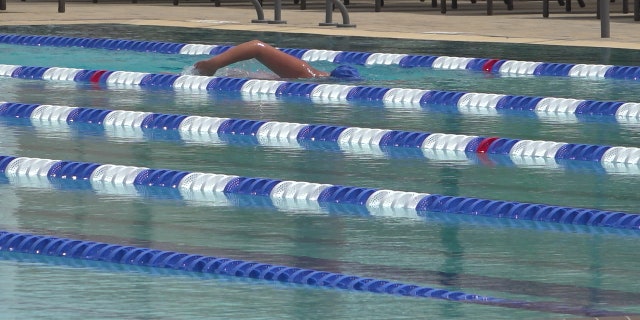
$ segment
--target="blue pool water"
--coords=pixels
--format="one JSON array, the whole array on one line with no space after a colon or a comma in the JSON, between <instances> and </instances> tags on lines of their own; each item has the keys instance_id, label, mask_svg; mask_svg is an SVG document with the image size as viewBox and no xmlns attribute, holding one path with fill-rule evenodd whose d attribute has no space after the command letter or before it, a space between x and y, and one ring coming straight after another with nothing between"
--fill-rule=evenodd
<instances>
[{"instance_id":1,"label":"blue pool water","mask_svg":"<svg viewBox=\"0 0 640 320\"><path fill-rule=\"evenodd\" d=\"M226 202L185 199L159 189L137 194L87 189L71 183L57 186L37 180L0 178L0 229L255 261L383 279L526 302L509 306L480 304L326 289L217 276L7 252L0 252L0 294L3 311L0 318L286 318L432 318L553 319L640 313L636 250L638 233L634 231L429 213L425 216L373 216L346 206L326 210L280 207L249 199ZM88 125L69 125L0 118L0 154L217 173L535 203L637 213L640 198L635 190L640 175L633 172L611 173L585 162L558 167L505 165L499 162L476 162L448 159L429 159L407 152L374 155L319 147L304 149L257 145L240 139L217 143L186 141L161 131L133 134L113 133ZM0 101L62 105L192 115L504 137L632 147L638 147L638 122L619 122L597 116L578 118L528 116L521 113L463 114L439 108L385 108L375 104L315 101L257 96L103 86L81 83L0 78ZM636 51L553 48L525 50L521 47L469 45L460 47L448 43L380 41L362 38L308 38L290 35L238 33L203 37L204 31L113 26L93 27L89 34L55 26L45 29L33 27L5 27L4 33L56 34L219 44L261 38L283 47L520 59L524 60L638 65ZM359 67L366 80L361 84L392 87L499 93L640 102L638 83L632 81L542 77L504 77L470 72L375 66ZM164 73L177 73L202 57L85 49L0 45L1 64L52 66ZM240 69L263 70L255 62L242 63ZM321 62L317 67L332 68L331 63Z\"/></svg>"}]
</instances>

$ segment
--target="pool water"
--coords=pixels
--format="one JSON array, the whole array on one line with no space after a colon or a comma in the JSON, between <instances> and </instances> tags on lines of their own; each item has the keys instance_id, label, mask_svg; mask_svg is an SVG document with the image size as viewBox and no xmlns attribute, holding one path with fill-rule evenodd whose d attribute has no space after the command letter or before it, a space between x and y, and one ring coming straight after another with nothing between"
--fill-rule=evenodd
<instances>
[{"instance_id":1,"label":"pool water","mask_svg":"<svg viewBox=\"0 0 640 320\"><path fill-rule=\"evenodd\" d=\"M141 194L117 194L65 184L57 185L26 179L9 180L0 176L0 229L248 260L371 277L528 302L510 307L315 288L226 277L0 252L1 318L264 318L419 318L558 319L640 313L640 287L637 276L638 264L634 255L638 233L631 230L618 230L429 213L425 218L401 216L373 216L352 208L338 207L328 211L279 207L258 201L196 201L153 189ZM350 153L329 148L282 148L251 144L241 139L224 142L188 142L159 131L144 135L114 134L90 125L64 125L20 119L0 119L0 154L216 173L535 203L637 213L640 199L636 189L640 175L631 173L611 174L585 163L559 167L537 166L518 167L491 163L429 159L398 151L393 156ZM107 87L79 83L0 78L0 101L92 107L164 113L489 136L620 146L638 147L640 133L637 122L621 123L595 116L582 118L540 117L519 113L463 114L438 108L386 108L368 103L312 102L308 100L123 87ZM114 26L93 27L87 35L67 26L2 28L0 32L104 37L218 44L261 38L283 47L499 58L576 63L639 64L637 51L576 48L554 48L481 45L455 46L450 43L353 38L254 33L216 35L200 30ZM555 77L504 77L471 72L374 66L359 68L365 79L362 84L375 86L500 93L640 102L640 84L634 81L574 79ZM1 64L178 73L202 57L85 49L0 45ZM265 70L255 62L245 62L236 67L248 70ZM329 69L334 65L324 62L316 66Z\"/></svg>"}]
</instances>

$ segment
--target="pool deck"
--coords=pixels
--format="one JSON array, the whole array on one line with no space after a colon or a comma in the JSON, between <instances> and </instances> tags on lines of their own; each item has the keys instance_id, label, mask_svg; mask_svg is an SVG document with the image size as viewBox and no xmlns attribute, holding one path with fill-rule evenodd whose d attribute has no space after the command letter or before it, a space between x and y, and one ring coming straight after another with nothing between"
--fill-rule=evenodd
<instances>
[{"instance_id":1,"label":"pool deck","mask_svg":"<svg viewBox=\"0 0 640 320\"><path fill-rule=\"evenodd\" d=\"M72 2L66 2L65 13L58 13L58 2L49 0L7 0L6 10L0 10L0 25L85 24L111 23L206 28L217 30L267 31L329 35L343 35L413 39L540 44L572 46L585 46L640 49L640 21L633 20L633 0L629 4L630 13L622 14L622 0L611 3L610 38L601 38L601 22L595 16L595 1L589 0L585 8L581 8L574 2L572 12L568 13L554 0L550 3L551 13L549 18L542 18L542 1L515 1L515 10L507 11L503 1L494 1L494 15L486 16L486 5L484 1L473 4L466 0L460 2L457 10L449 8L446 14L440 13L440 8L433 8L430 1L422 2L418 0L388 0L381 12L375 12L373 0L352 0L348 7L350 21L356 27L319 26L326 18L323 1L309 1L306 10L302 10L290 0L284 0L280 19L287 23L252 23L258 16L250 2L225 2L219 7L208 1L184 1L175 7L171 1L140 2L135 4L128 1ZM274 20L273 2L265 2L264 14L265 20ZM342 16L337 9L332 16L332 23L342 23Z\"/></svg>"}]
</instances>

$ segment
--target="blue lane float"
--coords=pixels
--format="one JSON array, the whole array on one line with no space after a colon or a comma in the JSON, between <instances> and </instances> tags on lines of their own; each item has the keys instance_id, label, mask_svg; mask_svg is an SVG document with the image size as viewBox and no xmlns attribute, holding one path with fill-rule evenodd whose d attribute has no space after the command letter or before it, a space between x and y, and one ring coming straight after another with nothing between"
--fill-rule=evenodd
<instances>
[{"instance_id":1,"label":"blue lane float","mask_svg":"<svg viewBox=\"0 0 640 320\"><path fill-rule=\"evenodd\" d=\"M396 65L407 68L416 67L451 70L468 70L510 75L548 76L602 78L617 79L637 81L640 77L640 66L623 66L538 62L500 59L417 55L359 52L307 49L279 48L283 52L307 61L325 61L344 64L371 65ZM81 38L58 36L48 36L9 34L0 34L0 43L20 45L68 47L75 47L114 50L128 50L142 52L150 52L168 54L214 55L224 52L233 46L227 45L216 45L194 44L118 39L94 38Z\"/></svg>"},{"instance_id":2,"label":"blue lane float","mask_svg":"<svg viewBox=\"0 0 640 320\"><path fill-rule=\"evenodd\" d=\"M76 123L95 124L112 132L120 128L124 130L132 129L141 132L152 129L176 132L180 139L187 141L222 142L229 136L250 137L255 144L278 147L305 148L320 144L326 147L347 152L354 152L392 155L400 149L410 149L428 159L476 161L480 156L494 155L503 157L500 164L508 165L561 167L569 162L587 162L597 165L599 171L636 174L640 172L640 148L634 147L610 146L527 140L439 133L421 132L311 124L182 115L79 107L0 102L0 117L29 119L69 125Z\"/></svg>"},{"instance_id":3,"label":"blue lane float","mask_svg":"<svg viewBox=\"0 0 640 320\"><path fill-rule=\"evenodd\" d=\"M0 231L0 251L85 260L153 268L158 268L253 279L335 289L347 290L425 298L439 299L462 302L497 303L503 304L508 303L517 304L522 302L416 285L358 276L249 261L169 251L107 243L3 231Z\"/></svg>"},{"instance_id":4,"label":"blue lane float","mask_svg":"<svg viewBox=\"0 0 640 320\"><path fill-rule=\"evenodd\" d=\"M231 92L249 95L271 96L279 98L286 97L303 97L313 101L376 102L391 107L404 106L410 108L428 108L432 106L445 106L462 113L480 113L512 111L533 113L540 115L551 114L555 115L562 114L578 117L585 116L596 116L605 117L619 121L640 121L640 103L611 101L584 100L564 98L523 96L483 93L376 87L336 84L329 84L220 77L211 77L187 75L157 74L136 72L80 69L55 67L40 67L9 65L0 65L0 76L25 79L61 81L70 81L82 83L92 83L117 86L131 86L150 88L188 90L198 92Z\"/></svg>"},{"instance_id":5,"label":"blue lane float","mask_svg":"<svg viewBox=\"0 0 640 320\"><path fill-rule=\"evenodd\" d=\"M134 190L138 187L151 187L177 191L190 197L195 193L202 199L215 199L229 195L242 196L268 200L274 203L286 203L290 206L305 207L355 206L370 212L390 212L397 216L406 216L408 211L419 217L428 218L431 212L458 215L463 215L598 227L634 230L640 229L640 214L517 202L422 193L294 181L287 181L274 179L245 177L231 175L116 165L10 156L0 156L0 170L9 180L26 178L33 180L43 179L54 182L63 181L70 183L88 183L96 190L113 189Z\"/></svg>"},{"instance_id":6,"label":"blue lane float","mask_svg":"<svg viewBox=\"0 0 640 320\"><path fill-rule=\"evenodd\" d=\"M293 199L275 198L275 202L269 195L259 197L237 193L209 192L204 192L199 189L180 190L172 187L176 183L171 183L159 188L149 186L137 185L127 188L124 184L90 182L91 174L100 165L87 163L85 172L76 175L76 180L66 178L42 176L36 179L32 177L11 176L10 179L0 174L0 183L10 183L18 187L23 187L44 189L77 190L90 190L97 193L111 196L140 197L147 199L159 199L173 201L185 201L186 205L221 207L233 206L259 208L274 210L302 210L319 214L344 215L353 215L375 217L389 217L395 219L403 219L470 226L479 226L493 228L501 228L533 230L548 232L577 233L584 234L602 234L628 237L640 235L635 229L605 228L594 226L516 219L496 219L491 216L485 216L431 212L423 214L411 209L400 209L393 207L377 207L353 206L337 204L327 205L321 205L317 203L301 202ZM0 167L6 167L15 157L4 157L0 162ZM64 161L57 166L73 166L74 162ZM244 181L255 181L259 179L238 179L237 182ZM66 171L54 169L54 172ZM305 184L298 184L301 189ZM230 187L227 191L234 191ZM221 185L220 190L225 189Z\"/></svg>"},{"instance_id":7,"label":"blue lane float","mask_svg":"<svg viewBox=\"0 0 640 320\"><path fill-rule=\"evenodd\" d=\"M628 313L588 308L544 301L538 302L506 299L435 288L358 276L249 261L138 247L42 235L37 235L4 231L0 231L0 259L22 262L97 269L114 272L131 271L146 274L169 276L191 276L201 279L237 279L242 282L251 281L280 284L284 288L291 289L301 285L311 288L323 288L350 291L444 300L455 302L480 304L498 307L583 316L600 317L628 316Z\"/></svg>"}]
</instances>

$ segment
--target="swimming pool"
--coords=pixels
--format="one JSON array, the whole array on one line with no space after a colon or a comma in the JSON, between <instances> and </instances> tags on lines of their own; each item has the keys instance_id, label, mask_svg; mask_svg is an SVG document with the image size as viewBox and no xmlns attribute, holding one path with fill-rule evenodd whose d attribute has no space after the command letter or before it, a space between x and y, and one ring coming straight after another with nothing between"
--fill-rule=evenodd
<instances>
[{"instance_id":1,"label":"swimming pool","mask_svg":"<svg viewBox=\"0 0 640 320\"><path fill-rule=\"evenodd\" d=\"M233 258L369 277L519 301L510 305L469 303L316 288L176 271L2 252L2 300L12 302L5 317L40 316L67 318L217 317L270 318L413 318L427 314L440 318L561 318L638 312L634 252L635 231L433 213L425 216L373 216L356 206L303 207L283 206L261 198L237 196L219 200L186 198L158 187L129 191L89 188L81 184L11 178L1 184L4 230ZM637 213L638 196L634 190L639 175L628 171L610 172L586 163L551 166L544 164L521 166L502 161L472 161L468 158L428 157L399 148L377 154L366 150L342 150L329 143L299 147L260 144L247 138L228 136L223 139L190 139L160 130L138 131L112 131L87 123L67 123L2 118L2 154L42 158L236 175L545 204ZM424 108L388 107L366 102L324 101L269 96L96 85L87 83L0 78L2 101L175 114L489 136L637 147L637 122L619 122L605 117L541 117L517 112L469 114L438 107ZM367 85L628 101L638 101L635 81L487 76L481 73L374 66L362 69ZM148 72L179 72L198 57L70 48L2 46L4 64L35 65ZM333 39L323 39L311 45L305 40L298 46L400 53L371 45L371 40L350 41L350 47L326 46ZM395 46L419 54L450 54L450 45L430 43L428 52ZM279 46L297 47L284 35L240 34L233 39L273 36ZM92 31L106 37L141 36L138 27L125 33L117 26L118 36L105 29ZM169 40L192 42L184 33L166 32L183 36ZM630 65L631 56L617 64ZM256 70L257 65L246 63L243 67ZM32 309L34 300L41 304L41 309Z\"/></svg>"}]
</instances>

